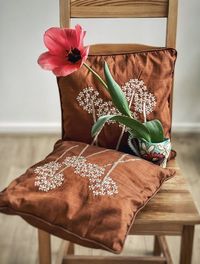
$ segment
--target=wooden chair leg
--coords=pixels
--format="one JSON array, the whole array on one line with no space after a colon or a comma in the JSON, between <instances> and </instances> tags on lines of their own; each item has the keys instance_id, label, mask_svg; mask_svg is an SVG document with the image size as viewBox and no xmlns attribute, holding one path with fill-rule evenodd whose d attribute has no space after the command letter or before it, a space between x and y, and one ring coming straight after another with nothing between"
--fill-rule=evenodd
<instances>
[{"instance_id":1,"label":"wooden chair leg","mask_svg":"<svg viewBox=\"0 0 200 264\"><path fill-rule=\"evenodd\" d=\"M39 256L39 264L51 264L51 247L50 234L42 230L38 229L38 234Z\"/></svg>"},{"instance_id":2,"label":"wooden chair leg","mask_svg":"<svg viewBox=\"0 0 200 264\"><path fill-rule=\"evenodd\" d=\"M155 236L154 245L154 256L159 256L163 255L165 257L166 261L167 264L173 264L172 258L169 250L167 242L165 236L159 235L161 236Z\"/></svg>"},{"instance_id":3,"label":"wooden chair leg","mask_svg":"<svg viewBox=\"0 0 200 264\"><path fill-rule=\"evenodd\" d=\"M68 256L70 255L74 255L74 244L68 241L62 240L58 253L55 264L61 264L63 263L63 259Z\"/></svg>"},{"instance_id":4,"label":"wooden chair leg","mask_svg":"<svg viewBox=\"0 0 200 264\"><path fill-rule=\"evenodd\" d=\"M194 226L183 226L183 229L181 239L181 243L180 260L180 264L191 264L192 256L193 243L194 231Z\"/></svg>"},{"instance_id":5,"label":"wooden chair leg","mask_svg":"<svg viewBox=\"0 0 200 264\"><path fill-rule=\"evenodd\" d=\"M74 255L74 244L70 242L68 247L67 254L68 255Z\"/></svg>"},{"instance_id":6,"label":"wooden chair leg","mask_svg":"<svg viewBox=\"0 0 200 264\"><path fill-rule=\"evenodd\" d=\"M154 236L154 244L153 255L156 256L160 256L162 252L161 251L160 244L159 243L158 236Z\"/></svg>"}]
</instances>

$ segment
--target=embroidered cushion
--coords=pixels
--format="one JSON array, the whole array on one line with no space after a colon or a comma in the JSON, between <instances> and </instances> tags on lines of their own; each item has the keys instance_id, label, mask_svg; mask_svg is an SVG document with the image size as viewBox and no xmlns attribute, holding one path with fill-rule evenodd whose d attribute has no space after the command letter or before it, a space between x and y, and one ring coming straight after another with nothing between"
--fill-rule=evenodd
<instances>
[{"instance_id":1,"label":"embroidered cushion","mask_svg":"<svg viewBox=\"0 0 200 264\"><path fill-rule=\"evenodd\" d=\"M0 194L0 211L7 214L15 214L20 216L32 225L62 238L84 246L103 249L116 253L120 253L123 247L126 236L137 214L157 192L163 182L173 176L176 171L169 169L164 169L140 158L116 151L97 147L78 142L60 140L55 145L53 152L47 156L44 160L31 167L21 176L15 180L5 189Z\"/></svg>"},{"instance_id":2,"label":"embroidered cushion","mask_svg":"<svg viewBox=\"0 0 200 264\"><path fill-rule=\"evenodd\" d=\"M108 63L111 72L114 78L122 88L130 105L134 117L143 121L143 106L145 102L146 108L147 120L155 119L159 119L163 124L166 137L170 137L171 125L170 102L170 97L173 81L174 66L176 58L176 50L167 48L158 48L140 45L121 45L111 46L115 48L109 52L110 46L93 45L87 63L97 72L104 77L103 70L104 60ZM62 136L63 140L73 140L88 143L92 143L91 132L92 126L98 117L107 114L114 114L118 112L113 105L108 93L95 77L83 66L80 70L66 77L59 77L57 80L60 93L62 116ZM127 147L127 132L123 133L123 127L113 122L109 122L104 128L98 138L98 144L99 146L117 149L124 151ZM121 140L122 133L124 135Z\"/></svg>"}]
</instances>

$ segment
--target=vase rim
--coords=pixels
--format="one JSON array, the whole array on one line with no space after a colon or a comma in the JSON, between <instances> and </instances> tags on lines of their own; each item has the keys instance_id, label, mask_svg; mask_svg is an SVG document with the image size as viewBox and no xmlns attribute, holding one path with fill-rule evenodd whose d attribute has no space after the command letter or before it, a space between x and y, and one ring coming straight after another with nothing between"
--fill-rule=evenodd
<instances>
[{"instance_id":1,"label":"vase rim","mask_svg":"<svg viewBox=\"0 0 200 264\"><path fill-rule=\"evenodd\" d=\"M170 138L164 138L164 140L159 142L150 142L144 139L138 139L145 142L146 142L150 144L159 144L163 143L170 142Z\"/></svg>"}]
</instances>

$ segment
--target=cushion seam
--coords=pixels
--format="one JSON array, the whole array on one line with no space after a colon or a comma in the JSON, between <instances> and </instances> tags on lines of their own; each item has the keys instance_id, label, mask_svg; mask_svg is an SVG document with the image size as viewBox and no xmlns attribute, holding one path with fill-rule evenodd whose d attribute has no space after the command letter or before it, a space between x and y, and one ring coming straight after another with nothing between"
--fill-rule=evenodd
<instances>
[{"instance_id":1,"label":"cushion seam","mask_svg":"<svg viewBox=\"0 0 200 264\"><path fill-rule=\"evenodd\" d=\"M24 220L26 216L27 216L35 218L39 221L50 226L55 227L75 237L78 237L80 240L85 241L91 242L108 250L113 253L118 254L122 251L123 247L120 251L114 250L112 248L108 247L100 242L94 240L79 236L79 235L59 225L51 223L44 219L38 216L36 216L30 213L27 213L19 211L9 206L3 206L5 207L0 207L0 210L4 208L7 208L14 212L17 212L23 219L23 214L24 216ZM174 170L171 174L171 176L166 178L162 179L159 186L151 196L151 197L146 200L137 210L132 218L130 222L131 222L129 227L126 232L124 239L124 242L134 222L137 215L146 205L157 193L160 189L164 181L169 179L173 177L175 175L176 171Z\"/></svg>"}]
</instances>

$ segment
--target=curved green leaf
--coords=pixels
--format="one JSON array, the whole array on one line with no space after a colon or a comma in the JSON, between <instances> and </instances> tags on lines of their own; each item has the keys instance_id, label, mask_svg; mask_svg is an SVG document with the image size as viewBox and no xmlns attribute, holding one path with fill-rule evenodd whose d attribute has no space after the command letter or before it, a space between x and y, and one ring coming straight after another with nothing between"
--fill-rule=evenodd
<instances>
[{"instance_id":1,"label":"curved green leaf","mask_svg":"<svg viewBox=\"0 0 200 264\"><path fill-rule=\"evenodd\" d=\"M144 139L148 141L150 141L151 140L149 132L147 128L140 122L132 118L125 116L116 116L111 119L114 120L124 125L130 129L137 137L138 138Z\"/></svg>"},{"instance_id":2,"label":"curved green leaf","mask_svg":"<svg viewBox=\"0 0 200 264\"><path fill-rule=\"evenodd\" d=\"M107 115L99 117L95 124L93 125L91 133L92 133L92 136L94 136L101 131L101 130L106 122L110 120L114 115Z\"/></svg>"},{"instance_id":3,"label":"curved green leaf","mask_svg":"<svg viewBox=\"0 0 200 264\"><path fill-rule=\"evenodd\" d=\"M149 130L143 124L136 120L132 118L126 116L116 115L107 115L99 118L92 128L92 136L96 135L102 129L104 125L107 121L112 120L116 121L124 125L130 129L134 133L137 138L145 139L147 141L151 141Z\"/></svg>"},{"instance_id":4,"label":"curved green leaf","mask_svg":"<svg viewBox=\"0 0 200 264\"><path fill-rule=\"evenodd\" d=\"M108 66L106 62L105 61L104 68L104 72L109 93L110 93L113 103L120 112L121 113L126 116L130 116L131 118L131 114L127 100L123 92L118 84L116 83L111 74Z\"/></svg>"},{"instance_id":5,"label":"curved green leaf","mask_svg":"<svg viewBox=\"0 0 200 264\"><path fill-rule=\"evenodd\" d=\"M164 134L162 125L160 121L156 119L154 120L148 121L142 124L144 124L144 125L148 130L150 134L151 140L151 142L156 143L162 142L164 139Z\"/></svg>"}]
</instances>

